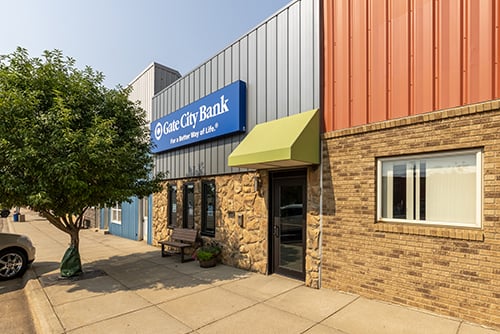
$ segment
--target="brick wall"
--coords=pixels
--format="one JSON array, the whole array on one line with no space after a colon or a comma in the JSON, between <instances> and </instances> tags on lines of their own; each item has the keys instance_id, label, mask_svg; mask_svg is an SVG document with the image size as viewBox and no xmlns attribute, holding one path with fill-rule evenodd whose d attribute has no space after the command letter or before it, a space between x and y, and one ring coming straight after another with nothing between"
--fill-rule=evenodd
<instances>
[{"instance_id":1,"label":"brick wall","mask_svg":"<svg viewBox=\"0 0 500 334\"><path fill-rule=\"evenodd\" d=\"M489 102L327 133L324 135L323 156L323 207L322 286L360 294L364 296L421 308L447 315L458 317L491 326L500 327L500 113L500 100ZM483 147L483 217L481 230L381 223L376 223L376 158L409 154L438 152L447 150L473 148Z\"/></svg>"}]
</instances>

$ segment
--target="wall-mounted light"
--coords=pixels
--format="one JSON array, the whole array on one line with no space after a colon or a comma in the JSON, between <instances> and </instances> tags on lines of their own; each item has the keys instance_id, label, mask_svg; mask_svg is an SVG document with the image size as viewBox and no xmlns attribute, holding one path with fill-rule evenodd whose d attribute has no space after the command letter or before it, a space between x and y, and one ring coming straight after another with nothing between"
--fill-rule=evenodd
<instances>
[{"instance_id":1,"label":"wall-mounted light","mask_svg":"<svg viewBox=\"0 0 500 334\"><path fill-rule=\"evenodd\" d=\"M254 178L254 191L256 192L260 192L261 187L262 183L261 179L259 175L255 175Z\"/></svg>"}]
</instances>

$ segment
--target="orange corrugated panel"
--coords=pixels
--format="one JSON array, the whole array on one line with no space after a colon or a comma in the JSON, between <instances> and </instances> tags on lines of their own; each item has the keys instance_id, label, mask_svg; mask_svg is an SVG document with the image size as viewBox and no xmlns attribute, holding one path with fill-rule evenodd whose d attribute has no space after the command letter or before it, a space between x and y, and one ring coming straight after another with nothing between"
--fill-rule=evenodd
<instances>
[{"instance_id":1,"label":"orange corrugated panel","mask_svg":"<svg viewBox=\"0 0 500 334\"><path fill-rule=\"evenodd\" d=\"M500 97L500 7L499 0L355 0L324 0L324 36L326 40L324 46L324 88L325 132L373 122L402 117L493 99Z\"/></svg>"},{"instance_id":2,"label":"orange corrugated panel","mask_svg":"<svg viewBox=\"0 0 500 334\"><path fill-rule=\"evenodd\" d=\"M334 81L333 70L333 14L333 2L329 0L325 0L323 3L323 40L324 38L323 47L323 54L324 52L323 61L323 108L322 106L323 113L324 131L326 132L334 130L334 108L333 85Z\"/></svg>"},{"instance_id":3,"label":"orange corrugated panel","mask_svg":"<svg viewBox=\"0 0 500 334\"><path fill-rule=\"evenodd\" d=\"M437 19L438 23L436 29L438 29L437 35L437 67L435 71L437 79L436 90L436 109L442 109L460 105L461 101L461 83L462 71L461 64L462 54L461 21L462 23L461 1L451 0L439 1L439 6L436 7L438 17Z\"/></svg>"},{"instance_id":4,"label":"orange corrugated panel","mask_svg":"<svg viewBox=\"0 0 500 334\"><path fill-rule=\"evenodd\" d=\"M483 0L481 1L469 1L468 12L467 18L469 22L467 31L468 49L468 64L467 73L468 101L465 103L474 103L491 99L493 94L493 63L492 59L493 51L493 13L493 0Z\"/></svg>"},{"instance_id":5,"label":"orange corrugated panel","mask_svg":"<svg viewBox=\"0 0 500 334\"><path fill-rule=\"evenodd\" d=\"M350 107L351 113L350 122L350 126L362 125L367 123L367 99L368 95L367 88L367 78L368 74L367 67L367 3L363 0L352 0L350 8L350 43L351 47L350 60L351 73L350 82Z\"/></svg>"},{"instance_id":6,"label":"orange corrugated panel","mask_svg":"<svg viewBox=\"0 0 500 334\"><path fill-rule=\"evenodd\" d=\"M388 69L387 64L387 20L386 13L387 5L385 0L368 1L369 21L369 27L368 48L369 58L368 62L369 70L369 76L368 78L369 86L368 122L375 122L387 119L387 73Z\"/></svg>"},{"instance_id":7,"label":"orange corrugated panel","mask_svg":"<svg viewBox=\"0 0 500 334\"><path fill-rule=\"evenodd\" d=\"M334 26L333 30L334 38L333 60L334 78L334 129L345 128L350 127L350 98L349 94L350 84L350 63L349 54L350 50L349 39L349 2L344 0L334 0L333 14Z\"/></svg>"},{"instance_id":8,"label":"orange corrugated panel","mask_svg":"<svg viewBox=\"0 0 500 334\"><path fill-rule=\"evenodd\" d=\"M409 113L409 38L409 10L407 1L393 0L389 2L390 20L390 50L389 54L390 78L390 88L389 102L390 100L389 115L390 118L397 118L407 116Z\"/></svg>"},{"instance_id":9,"label":"orange corrugated panel","mask_svg":"<svg viewBox=\"0 0 500 334\"><path fill-rule=\"evenodd\" d=\"M500 27L499 29L500 23L500 5L498 1L494 3L494 27L495 25L494 34L494 54L493 58L494 68L494 94L495 98L500 97L500 75L499 71L500 65Z\"/></svg>"},{"instance_id":10,"label":"orange corrugated panel","mask_svg":"<svg viewBox=\"0 0 500 334\"><path fill-rule=\"evenodd\" d=\"M411 37L411 92L411 99L410 114L417 114L432 111L434 99L433 72L434 33L433 26L433 0L420 0L414 2L414 8L412 8Z\"/></svg>"}]
</instances>

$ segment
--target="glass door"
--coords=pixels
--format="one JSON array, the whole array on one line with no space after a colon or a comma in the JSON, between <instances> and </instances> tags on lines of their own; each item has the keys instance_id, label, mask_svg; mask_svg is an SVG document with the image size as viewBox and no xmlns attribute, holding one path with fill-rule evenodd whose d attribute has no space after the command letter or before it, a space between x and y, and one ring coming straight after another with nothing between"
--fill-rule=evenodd
<instances>
[{"instance_id":1,"label":"glass door","mask_svg":"<svg viewBox=\"0 0 500 334\"><path fill-rule=\"evenodd\" d=\"M272 201L271 233L272 247L272 254L271 259L273 272L300 279L305 279L305 252L306 218L306 177L304 176L285 177L273 178Z\"/></svg>"}]
</instances>

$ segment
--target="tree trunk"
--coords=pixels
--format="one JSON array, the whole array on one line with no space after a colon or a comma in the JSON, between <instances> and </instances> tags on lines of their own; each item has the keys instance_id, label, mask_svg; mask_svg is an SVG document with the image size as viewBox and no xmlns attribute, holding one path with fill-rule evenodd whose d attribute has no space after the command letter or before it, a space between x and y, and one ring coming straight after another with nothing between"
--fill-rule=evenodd
<instances>
[{"instance_id":1,"label":"tree trunk","mask_svg":"<svg viewBox=\"0 0 500 334\"><path fill-rule=\"evenodd\" d=\"M70 246L73 246L77 251L79 254L79 231L77 228L76 230L72 230L68 232L70 236Z\"/></svg>"},{"instance_id":2,"label":"tree trunk","mask_svg":"<svg viewBox=\"0 0 500 334\"><path fill-rule=\"evenodd\" d=\"M82 219L77 219L75 223L70 215L69 218L56 216L47 211L43 211L42 215L49 220L50 223L60 230L70 235L70 246L66 251L61 261L60 268L61 277L69 277L76 276L82 272L82 268L79 250L79 233L80 229L78 223Z\"/></svg>"}]
</instances>

